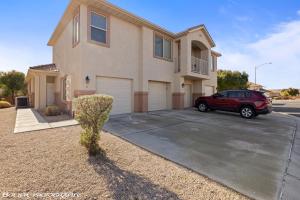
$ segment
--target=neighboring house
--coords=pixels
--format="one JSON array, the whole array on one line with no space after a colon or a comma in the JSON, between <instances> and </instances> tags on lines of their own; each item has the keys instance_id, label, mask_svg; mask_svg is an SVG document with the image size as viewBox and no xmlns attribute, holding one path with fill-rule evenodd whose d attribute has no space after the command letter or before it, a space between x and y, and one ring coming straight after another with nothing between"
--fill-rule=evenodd
<instances>
[{"instance_id":1,"label":"neighboring house","mask_svg":"<svg viewBox=\"0 0 300 200\"><path fill-rule=\"evenodd\" d=\"M146 20L136 16L103 0L72 0L66 10L50 39L48 45L53 47L53 64L38 66L29 68L26 79L28 83L28 88L31 105L38 109L44 108L48 105L55 104L70 112L72 99L82 95L99 93L112 95L114 99L112 114L136 112L143 112L166 109L181 109L192 106L195 98L205 95L210 95L216 92L217 80L217 58L222 55L212 50L216 45L204 25L195 26L179 33L175 34Z\"/></svg>"},{"instance_id":2,"label":"neighboring house","mask_svg":"<svg viewBox=\"0 0 300 200\"><path fill-rule=\"evenodd\" d=\"M250 90L254 90L259 91L263 89L263 86L262 85L251 82L249 82L248 85L248 89Z\"/></svg>"},{"instance_id":3,"label":"neighboring house","mask_svg":"<svg viewBox=\"0 0 300 200\"><path fill-rule=\"evenodd\" d=\"M269 93L269 96L273 98L274 97L280 97L281 95L280 96L281 89L271 89Z\"/></svg>"}]
</instances>

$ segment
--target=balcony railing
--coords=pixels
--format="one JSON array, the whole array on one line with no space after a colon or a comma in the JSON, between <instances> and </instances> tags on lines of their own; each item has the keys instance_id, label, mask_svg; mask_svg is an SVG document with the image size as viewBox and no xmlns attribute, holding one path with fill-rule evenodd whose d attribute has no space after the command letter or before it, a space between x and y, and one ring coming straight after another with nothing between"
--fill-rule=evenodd
<instances>
[{"instance_id":1,"label":"balcony railing","mask_svg":"<svg viewBox=\"0 0 300 200\"><path fill-rule=\"evenodd\" d=\"M204 75L208 75L209 68L208 63L208 61L203 59L198 58L193 56L191 56L191 71L195 73L203 74Z\"/></svg>"}]
</instances>

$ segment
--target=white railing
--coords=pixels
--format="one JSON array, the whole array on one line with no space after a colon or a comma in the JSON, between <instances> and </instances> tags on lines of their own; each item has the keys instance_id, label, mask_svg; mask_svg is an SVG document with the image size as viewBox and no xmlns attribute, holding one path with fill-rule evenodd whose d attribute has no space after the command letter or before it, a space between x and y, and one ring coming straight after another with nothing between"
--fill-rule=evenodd
<instances>
[{"instance_id":1,"label":"white railing","mask_svg":"<svg viewBox=\"0 0 300 200\"><path fill-rule=\"evenodd\" d=\"M208 61L203 59L198 58L193 56L191 56L191 71L195 73L203 74L204 75L208 75L209 68Z\"/></svg>"}]
</instances>

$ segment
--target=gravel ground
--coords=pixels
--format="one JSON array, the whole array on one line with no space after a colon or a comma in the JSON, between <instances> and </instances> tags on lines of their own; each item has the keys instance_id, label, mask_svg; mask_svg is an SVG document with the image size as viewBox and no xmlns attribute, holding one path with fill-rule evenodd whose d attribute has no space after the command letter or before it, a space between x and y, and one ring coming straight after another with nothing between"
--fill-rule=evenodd
<instances>
[{"instance_id":1,"label":"gravel ground","mask_svg":"<svg viewBox=\"0 0 300 200\"><path fill-rule=\"evenodd\" d=\"M16 114L14 108L0 110L0 200L4 192L15 193L23 193L27 194L31 197L36 193L74 192L79 194L79 197L73 199L198 199L247 199L247 198L227 188L200 175L150 153L107 133L102 133L100 145L106 152L106 157L91 157L87 156L86 150L79 145L79 135L81 128L78 126L37 131L27 133L13 134L14 119Z\"/></svg>"}]
</instances>

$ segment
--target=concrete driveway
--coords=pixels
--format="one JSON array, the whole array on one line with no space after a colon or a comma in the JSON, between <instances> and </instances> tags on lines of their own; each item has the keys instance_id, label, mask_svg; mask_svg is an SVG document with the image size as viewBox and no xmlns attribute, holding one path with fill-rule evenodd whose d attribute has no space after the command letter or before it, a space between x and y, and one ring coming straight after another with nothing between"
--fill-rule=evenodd
<instances>
[{"instance_id":1,"label":"concrete driveway","mask_svg":"<svg viewBox=\"0 0 300 200\"><path fill-rule=\"evenodd\" d=\"M296 127L296 123L291 117L275 113L250 120L243 119L237 114L231 113L215 112L201 113L195 110L184 110L176 111L172 110L170 111L161 111L145 113L138 113L113 116L105 126L104 129L118 136L150 151L209 177L238 191L244 194L257 199L275 199L279 198L282 191L283 181L288 161Z\"/></svg>"}]
</instances>

